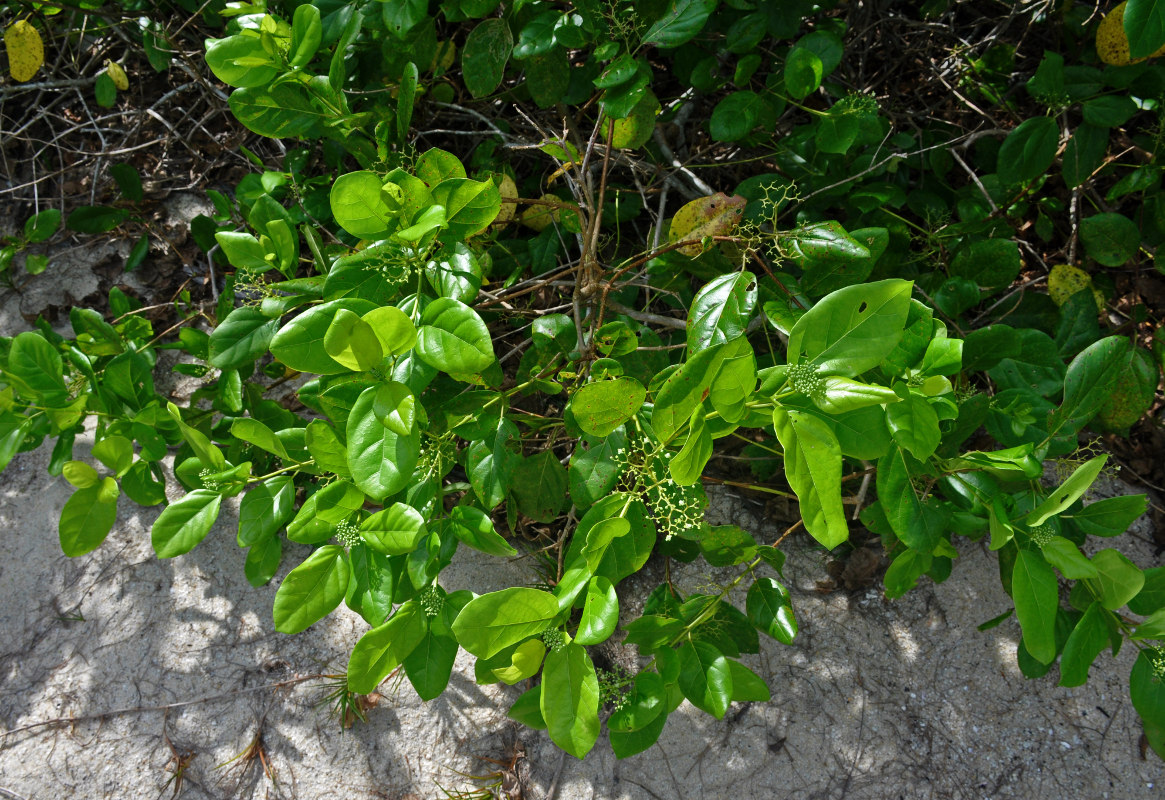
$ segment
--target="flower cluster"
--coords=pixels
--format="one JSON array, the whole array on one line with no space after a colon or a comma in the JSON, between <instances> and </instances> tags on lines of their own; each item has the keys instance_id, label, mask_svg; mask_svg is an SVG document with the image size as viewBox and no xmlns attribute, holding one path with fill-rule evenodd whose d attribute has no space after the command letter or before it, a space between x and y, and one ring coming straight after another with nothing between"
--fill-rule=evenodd
<instances>
[{"instance_id":1,"label":"flower cluster","mask_svg":"<svg viewBox=\"0 0 1165 800\"><path fill-rule=\"evenodd\" d=\"M210 476L217 473L208 468L205 468L200 471L199 476L201 482L204 488L213 491L217 491L220 487L220 482Z\"/></svg>"},{"instance_id":2,"label":"flower cluster","mask_svg":"<svg viewBox=\"0 0 1165 800\"><path fill-rule=\"evenodd\" d=\"M600 694L600 706L609 706L613 714L625 707L629 701L629 693L628 686L633 678L625 668L616 665L611 671L600 668L596 670Z\"/></svg>"},{"instance_id":3,"label":"flower cluster","mask_svg":"<svg viewBox=\"0 0 1165 800\"><path fill-rule=\"evenodd\" d=\"M676 534L682 534L699 527L703 522L706 497L700 485L682 486L671 479L668 464L674 454L661 448L654 450L646 439L630 436L625 446L616 450L614 460L620 476L617 486L619 491L637 495L647 504L661 533L669 540Z\"/></svg>"},{"instance_id":4,"label":"flower cluster","mask_svg":"<svg viewBox=\"0 0 1165 800\"><path fill-rule=\"evenodd\" d=\"M433 618L439 615L444 605L444 594L434 583L425 588L418 596L418 603L426 617Z\"/></svg>"},{"instance_id":5,"label":"flower cluster","mask_svg":"<svg viewBox=\"0 0 1165 800\"><path fill-rule=\"evenodd\" d=\"M566 645L564 632L556 628L552 628L543 631L540 637L543 644L549 652L556 652L562 649Z\"/></svg>"},{"instance_id":6,"label":"flower cluster","mask_svg":"<svg viewBox=\"0 0 1165 800\"><path fill-rule=\"evenodd\" d=\"M787 375L790 386L796 391L812 398L818 398L824 394L824 381L811 364L798 364L789 367Z\"/></svg>"},{"instance_id":7,"label":"flower cluster","mask_svg":"<svg viewBox=\"0 0 1165 800\"><path fill-rule=\"evenodd\" d=\"M1042 548L1051 542L1056 534L1055 530L1051 525L1043 524L1030 529L1029 535L1034 544Z\"/></svg>"},{"instance_id":8,"label":"flower cluster","mask_svg":"<svg viewBox=\"0 0 1165 800\"><path fill-rule=\"evenodd\" d=\"M345 519L339 523L336 528L335 535L336 539L343 545L350 548L358 544L362 541L358 526Z\"/></svg>"}]
</instances>

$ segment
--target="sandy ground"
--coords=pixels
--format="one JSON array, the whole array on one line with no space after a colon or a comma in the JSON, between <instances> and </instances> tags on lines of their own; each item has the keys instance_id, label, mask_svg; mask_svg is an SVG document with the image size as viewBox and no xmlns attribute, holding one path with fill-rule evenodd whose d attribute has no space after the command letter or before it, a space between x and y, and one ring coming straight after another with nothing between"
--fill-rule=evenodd
<instances>
[{"instance_id":1,"label":"sandy ground","mask_svg":"<svg viewBox=\"0 0 1165 800\"><path fill-rule=\"evenodd\" d=\"M0 796L37 800L64 798L439 798L504 780L521 788L526 798L643 798L1158 798L1165 765L1141 754L1139 727L1126 691L1133 648L1099 661L1086 688L1057 689L1054 671L1042 681L1025 681L1014 664L1018 627L1013 620L982 634L974 626L1008 609L992 555L969 543L946 584L926 584L898 601L886 602L877 589L819 594L816 585L827 577L824 553L806 540L792 540L785 572L802 630L794 647L768 642L750 662L773 690L770 704L734 704L722 722L684 705L670 720L658 746L620 763L603 742L582 762L562 757L543 733L521 728L503 716L518 689L474 684L470 657L462 652L448 693L425 705L407 684L382 686L383 700L347 732L321 703L328 680L309 676L343 671L349 649L367 626L345 609L296 637L274 632L270 607L277 582L257 590L243 580L243 553L234 545L235 507L227 508L206 541L187 556L163 562L152 556L147 530L158 511L138 509L123 498L122 517L104 546L85 558L69 559L59 553L55 520L72 487L46 474L47 450L18 455L0 481L0 692ZM481 592L531 578L524 563L484 566L468 553L442 576L447 589L472 587ZM709 515L772 536L752 506L719 493ZM677 580L687 592L724 578L706 567L684 569ZM1127 536L1131 556L1142 566L1157 564L1143 530ZM300 547L285 557L284 572L307 552ZM68 716L69 724L37 725Z\"/></svg>"}]
</instances>

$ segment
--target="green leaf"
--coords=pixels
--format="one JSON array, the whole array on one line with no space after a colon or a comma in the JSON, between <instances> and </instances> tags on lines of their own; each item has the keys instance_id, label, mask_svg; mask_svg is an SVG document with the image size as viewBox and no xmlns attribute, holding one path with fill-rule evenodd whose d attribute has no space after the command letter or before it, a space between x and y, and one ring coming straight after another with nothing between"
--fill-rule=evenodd
<instances>
[{"instance_id":1,"label":"green leaf","mask_svg":"<svg viewBox=\"0 0 1165 800\"><path fill-rule=\"evenodd\" d=\"M1072 189L1084 184L1103 163L1109 140L1109 130L1082 123L1075 130L1064 151L1062 158L1062 165L1064 181Z\"/></svg>"},{"instance_id":2,"label":"green leaf","mask_svg":"<svg viewBox=\"0 0 1165 800\"><path fill-rule=\"evenodd\" d=\"M829 294L801 317L790 332L788 350L791 364L807 362L819 367L821 371L853 377L879 364L894 348L902 336L910 306L911 282L891 279L873 283L848 287Z\"/></svg>"},{"instance_id":3,"label":"green leaf","mask_svg":"<svg viewBox=\"0 0 1165 800\"><path fill-rule=\"evenodd\" d=\"M341 545L325 545L314 552L301 564L289 572L276 592L273 609L275 627L277 631L289 634L299 633L329 614L343 601L350 577L350 570L347 551Z\"/></svg>"},{"instance_id":4,"label":"green leaf","mask_svg":"<svg viewBox=\"0 0 1165 800\"><path fill-rule=\"evenodd\" d=\"M1105 620L1105 612L1099 603L1093 601L1075 626L1065 644L1060 663L1060 680L1058 685L1067 687L1080 686L1086 684L1090 666L1110 640L1108 625Z\"/></svg>"},{"instance_id":5,"label":"green leaf","mask_svg":"<svg viewBox=\"0 0 1165 800\"><path fill-rule=\"evenodd\" d=\"M449 179L466 177L466 171L460 160L453 154L439 148L431 148L420 155L416 163L415 170L418 178L429 187L434 187Z\"/></svg>"},{"instance_id":6,"label":"green leaf","mask_svg":"<svg viewBox=\"0 0 1165 800\"><path fill-rule=\"evenodd\" d=\"M439 298L428 305L422 315L416 346L416 351L422 360L435 368L451 374L473 374L482 372L495 361L489 330L478 314L473 309L458 301L450 298Z\"/></svg>"},{"instance_id":7,"label":"green leaf","mask_svg":"<svg viewBox=\"0 0 1165 800\"><path fill-rule=\"evenodd\" d=\"M771 692L763 679L750 669L737 661L728 660L732 681L733 690L731 699L735 702L768 702L771 698Z\"/></svg>"},{"instance_id":8,"label":"green leaf","mask_svg":"<svg viewBox=\"0 0 1165 800\"><path fill-rule=\"evenodd\" d=\"M998 155L998 173L1001 181L1006 184L1027 184L1044 174L1051 166L1058 148L1059 126L1053 117L1042 116L1027 119L1011 131L1001 146Z\"/></svg>"},{"instance_id":9,"label":"green leaf","mask_svg":"<svg viewBox=\"0 0 1165 800\"><path fill-rule=\"evenodd\" d=\"M522 587L512 587L473 598L463 609L453 625L453 632L464 649L481 658L489 658L504 649L546 629L559 613L559 601L548 592Z\"/></svg>"},{"instance_id":10,"label":"green leaf","mask_svg":"<svg viewBox=\"0 0 1165 800\"><path fill-rule=\"evenodd\" d=\"M1041 550L1048 563L1059 570L1068 579L1090 578L1097 577L1098 573L1095 567L1079 550L1076 545L1067 539L1059 536L1053 536L1049 541L1041 545Z\"/></svg>"},{"instance_id":11,"label":"green leaf","mask_svg":"<svg viewBox=\"0 0 1165 800\"><path fill-rule=\"evenodd\" d=\"M253 546L248 550L244 565L244 574L250 584L256 588L266 585L278 571L282 556L282 538L275 536Z\"/></svg>"},{"instance_id":12,"label":"green leaf","mask_svg":"<svg viewBox=\"0 0 1165 800\"><path fill-rule=\"evenodd\" d=\"M1024 522L1030 526L1042 525L1047 519L1064 511L1083 495L1092 485L1107 462L1108 456L1104 455L1092 458L1080 466L1042 502L1024 518Z\"/></svg>"},{"instance_id":13,"label":"green leaf","mask_svg":"<svg viewBox=\"0 0 1165 800\"><path fill-rule=\"evenodd\" d=\"M130 214L129 210L107 206L80 206L70 213L66 222L66 227L70 230L82 233L96 234L111 231L128 218Z\"/></svg>"},{"instance_id":14,"label":"green leaf","mask_svg":"<svg viewBox=\"0 0 1165 800\"><path fill-rule=\"evenodd\" d=\"M1140 247L1141 236L1136 224L1126 217L1118 213L1101 213L1082 219L1079 228L1081 241L1088 256L1105 266L1112 267L1120 267L1135 257Z\"/></svg>"},{"instance_id":15,"label":"green leaf","mask_svg":"<svg viewBox=\"0 0 1165 800\"><path fill-rule=\"evenodd\" d=\"M601 438L608 436L620 427L641 409L646 398L646 390L638 380L627 375L611 380L596 381L583 386L572 395L570 407L576 421L584 433Z\"/></svg>"},{"instance_id":16,"label":"green leaf","mask_svg":"<svg viewBox=\"0 0 1165 800\"><path fill-rule=\"evenodd\" d=\"M1019 549L1012 572L1012 594L1023 636L1023 643L1031 655L1042 664L1050 664L1056 655L1055 624L1059 602L1058 579L1041 554Z\"/></svg>"},{"instance_id":17,"label":"green leaf","mask_svg":"<svg viewBox=\"0 0 1165 800\"><path fill-rule=\"evenodd\" d=\"M1100 574L1088 583L1096 588L1101 606L1110 611L1116 611L1137 596L1145 584L1145 575L1137 566L1116 549L1104 549L1092 556L1092 563Z\"/></svg>"},{"instance_id":18,"label":"green leaf","mask_svg":"<svg viewBox=\"0 0 1165 800\"><path fill-rule=\"evenodd\" d=\"M348 467L357 486L366 494L378 502L406 488L416 463L420 447L420 431L415 426L409 436L402 436L387 428L375 415L375 399L380 387L372 386L363 391L352 408L347 421L346 430Z\"/></svg>"},{"instance_id":19,"label":"green leaf","mask_svg":"<svg viewBox=\"0 0 1165 800\"><path fill-rule=\"evenodd\" d=\"M903 449L896 447L878 461L876 476L878 495L887 519L896 536L911 549L929 555L942 538L950 512L929 500L924 502L919 496L911 480L911 473Z\"/></svg>"},{"instance_id":20,"label":"green leaf","mask_svg":"<svg viewBox=\"0 0 1165 800\"><path fill-rule=\"evenodd\" d=\"M608 720L608 727L611 732L626 733L642 730L662 715L667 716L667 692L662 678L658 673L642 671L638 673L622 707L612 713Z\"/></svg>"},{"instance_id":21,"label":"green leaf","mask_svg":"<svg viewBox=\"0 0 1165 800\"><path fill-rule=\"evenodd\" d=\"M333 184L329 194L330 208L337 223L346 231L357 238L370 240L384 238L397 228L396 214L386 203L381 195L382 179L375 173L368 171L358 171L339 176Z\"/></svg>"},{"instance_id":22,"label":"green leaf","mask_svg":"<svg viewBox=\"0 0 1165 800\"><path fill-rule=\"evenodd\" d=\"M217 518L222 500L221 494L205 489L198 489L166 507L155 521L151 530L151 541L158 558L172 558L189 552L205 537Z\"/></svg>"},{"instance_id":23,"label":"green leaf","mask_svg":"<svg viewBox=\"0 0 1165 800\"><path fill-rule=\"evenodd\" d=\"M806 530L825 547L831 549L847 539L849 532L841 499L841 477L842 459L837 437L825 422L812 414L777 407L773 413L774 428L785 453L784 468L788 482L798 497L801 514Z\"/></svg>"},{"instance_id":24,"label":"green leaf","mask_svg":"<svg viewBox=\"0 0 1165 800\"><path fill-rule=\"evenodd\" d=\"M542 685L538 684L527 690L516 700L507 713L507 717L536 730L545 730L547 726L542 716L540 706Z\"/></svg>"},{"instance_id":25,"label":"green leaf","mask_svg":"<svg viewBox=\"0 0 1165 800\"><path fill-rule=\"evenodd\" d=\"M519 432L515 424L503 416L494 430L481 439L471 443L467 456L467 465L471 485L485 507L491 509L503 501L509 488L519 458L510 448L510 443L519 438Z\"/></svg>"},{"instance_id":26,"label":"green leaf","mask_svg":"<svg viewBox=\"0 0 1165 800\"><path fill-rule=\"evenodd\" d=\"M279 440L274 432L263 423L258 420L247 417L238 417L232 421L230 431L234 437L275 455L284 460L290 460L290 457L283 443Z\"/></svg>"},{"instance_id":27,"label":"green leaf","mask_svg":"<svg viewBox=\"0 0 1165 800\"><path fill-rule=\"evenodd\" d=\"M701 350L743 335L756 309L757 297L757 281L752 273L745 271L720 276L707 283L695 296L688 315L687 334L688 354L692 355Z\"/></svg>"},{"instance_id":28,"label":"green leaf","mask_svg":"<svg viewBox=\"0 0 1165 800\"><path fill-rule=\"evenodd\" d=\"M760 630L783 644L790 645L799 631L788 590L774 579L761 577L756 579L749 589L746 598L746 611L749 621Z\"/></svg>"},{"instance_id":29,"label":"green leaf","mask_svg":"<svg viewBox=\"0 0 1165 800\"><path fill-rule=\"evenodd\" d=\"M751 347L745 338L740 338L702 350L692 356L676 371L669 376L656 396L651 421L652 426L658 438L665 444L671 440L695 409L708 395L715 379L726 359L751 351Z\"/></svg>"},{"instance_id":30,"label":"green leaf","mask_svg":"<svg viewBox=\"0 0 1165 800\"><path fill-rule=\"evenodd\" d=\"M1125 532L1133 523L1148 510L1148 499L1146 495L1128 495L1109 498L1092 503L1071 515L1064 515L1063 518L1072 520L1085 534L1103 537L1113 537Z\"/></svg>"},{"instance_id":31,"label":"green leaf","mask_svg":"<svg viewBox=\"0 0 1165 800\"><path fill-rule=\"evenodd\" d=\"M588 582L582 614L575 637L575 642L581 645L595 645L607 640L617 627L619 613L619 603L612 582L603 576L595 576Z\"/></svg>"},{"instance_id":32,"label":"green leaf","mask_svg":"<svg viewBox=\"0 0 1165 800\"><path fill-rule=\"evenodd\" d=\"M334 316L324 336L324 349L330 357L347 369L359 372L367 371L379 365L384 357L379 339L372 327L359 316L345 309L339 309Z\"/></svg>"},{"instance_id":33,"label":"green leaf","mask_svg":"<svg viewBox=\"0 0 1165 800\"><path fill-rule=\"evenodd\" d=\"M995 291L1005 288L1013 282L1022 268L1022 260L1018 245L1009 239L997 238L975 239L965 246L959 248L951 262L950 271L953 276L970 280L990 291Z\"/></svg>"},{"instance_id":34,"label":"green leaf","mask_svg":"<svg viewBox=\"0 0 1165 800\"><path fill-rule=\"evenodd\" d=\"M670 476L678 485L689 486L697 482L712 454L713 444L702 406L697 406L689 421L688 434L683 446L668 464Z\"/></svg>"},{"instance_id":35,"label":"green leaf","mask_svg":"<svg viewBox=\"0 0 1165 800\"><path fill-rule=\"evenodd\" d=\"M370 694L394 670L409 656L425 637L428 627L425 617L414 601L409 601L398 608L395 614L383 624L365 633L353 648L348 664L347 681L349 690L361 694Z\"/></svg>"},{"instance_id":36,"label":"green leaf","mask_svg":"<svg viewBox=\"0 0 1165 800\"><path fill-rule=\"evenodd\" d=\"M552 450L546 450L531 457L520 459L515 467L511 487L511 491L520 512L531 519L541 522L549 522L555 519L563 509L567 495L567 472Z\"/></svg>"},{"instance_id":37,"label":"green leaf","mask_svg":"<svg viewBox=\"0 0 1165 800\"><path fill-rule=\"evenodd\" d=\"M1064 379L1064 399L1049 423L1056 432L1066 425L1071 432L1076 432L1095 416L1110 397L1112 386L1129 365L1133 353L1126 338L1121 336L1110 336L1094 343L1079 353L1068 366Z\"/></svg>"},{"instance_id":38,"label":"green leaf","mask_svg":"<svg viewBox=\"0 0 1165 800\"><path fill-rule=\"evenodd\" d=\"M120 493L116 481L110 477L106 477L99 483L95 482L73 493L62 508L59 524L59 536L62 552L69 557L81 556L97 548L106 538L116 520L117 512L117 499Z\"/></svg>"},{"instance_id":39,"label":"green leaf","mask_svg":"<svg viewBox=\"0 0 1165 800\"><path fill-rule=\"evenodd\" d=\"M1161 751L1161 734L1165 727L1165 681L1160 678L1154 666L1154 657L1160 659L1160 650L1153 653L1147 650L1141 650L1131 671L1129 683L1131 700L1135 709L1145 725L1146 734L1158 755Z\"/></svg>"},{"instance_id":40,"label":"green leaf","mask_svg":"<svg viewBox=\"0 0 1165 800\"><path fill-rule=\"evenodd\" d=\"M298 371L323 375L345 372L346 368L328 355L324 343L325 338L334 317L341 309L360 315L368 313L377 307L372 303L358 298L343 298L316 306L300 314L277 331L270 344L270 350L273 357L290 368Z\"/></svg>"},{"instance_id":41,"label":"green leaf","mask_svg":"<svg viewBox=\"0 0 1165 800\"><path fill-rule=\"evenodd\" d=\"M884 580L885 592L888 599L895 599L900 597L915 586L919 578L929 570L933 562L933 556L928 552L921 552L908 548L896 556L885 573Z\"/></svg>"},{"instance_id":42,"label":"green leaf","mask_svg":"<svg viewBox=\"0 0 1165 800\"><path fill-rule=\"evenodd\" d=\"M385 509L370 516L361 523L360 532L365 541L376 550L387 555L403 555L414 551L428 532L421 514L410 506L398 502Z\"/></svg>"},{"instance_id":43,"label":"green leaf","mask_svg":"<svg viewBox=\"0 0 1165 800\"><path fill-rule=\"evenodd\" d=\"M1130 638L1138 640L1143 640L1147 639L1165 641L1165 608L1161 608L1156 611L1136 627Z\"/></svg>"},{"instance_id":44,"label":"green leaf","mask_svg":"<svg viewBox=\"0 0 1165 800\"><path fill-rule=\"evenodd\" d=\"M491 94L501 82L506 64L513 46L513 38L505 19L492 18L479 23L469 34L462 52L462 73L467 89L473 97L478 98Z\"/></svg>"},{"instance_id":45,"label":"green leaf","mask_svg":"<svg viewBox=\"0 0 1165 800\"><path fill-rule=\"evenodd\" d=\"M1129 0L1125 9L1123 21L1123 30L1128 39L1129 56L1132 60L1151 56L1165 44L1165 4L1159 0Z\"/></svg>"},{"instance_id":46,"label":"green leaf","mask_svg":"<svg viewBox=\"0 0 1165 800\"><path fill-rule=\"evenodd\" d=\"M467 506L457 506L450 513L450 528L456 537L470 547L490 555L501 557L513 557L519 553L497 532L491 519L480 509Z\"/></svg>"},{"instance_id":47,"label":"green leaf","mask_svg":"<svg viewBox=\"0 0 1165 800\"><path fill-rule=\"evenodd\" d=\"M214 328L209 338L208 363L219 370L241 369L266 353L278 327L278 319L268 319L257 307L246 306L235 309Z\"/></svg>"},{"instance_id":48,"label":"green leaf","mask_svg":"<svg viewBox=\"0 0 1165 800\"><path fill-rule=\"evenodd\" d=\"M47 241L59 228L62 214L59 209L51 208L33 215L25 223L23 227L24 237L30 245Z\"/></svg>"},{"instance_id":49,"label":"green leaf","mask_svg":"<svg viewBox=\"0 0 1165 800\"><path fill-rule=\"evenodd\" d=\"M63 365L60 353L40 334L30 331L24 331L11 340L6 366L4 370L6 382L13 383L21 394L47 400L62 399L67 392L63 377Z\"/></svg>"},{"instance_id":50,"label":"green leaf","mask_svg":"<svg viewBox=\"0 0 1165 800\"><path fill-rule=\"evenodd\" d=\"M581 760L593 747L598 737L600 726L598 714L599 698L599 686L593 663L582 646L572 642L547 655L543 673L540 707L552 741L564 750Z\"/></svg>"},{"instance_id":51,"label":"green leaf","mask_svg":"<svg viewBox=\"0 0 1165 800\"><path fill-rule=\"evenodd\" d=\"M824 76L824 66L819 56L809 48L795 46L789 53L785 62L784 72L785 84L790 96L795 100L802 100L820 87Z\"/></svg>"},{"instance_id":52,"label":"green leaf","mask_svg":"<svg viewBox=\"0 0 1165 800\"><path fill-rule=\"evenodd\" d=\"M248 547L253 546L275 535L295 514L295 488L291 476L277 476L266 481L253 488L245 494L240 504L237 542L240 547Z\"/></svg>"},{"instance_id":53,"label":"green leaf","mask_svg":"<svg viewBox=\"0 0 1165 800\"><path fill-rule=\"evenodd\" d=\"M501 210L501 194L491 180L480 181L464 178L449 178L432 188L432 201L444 207L449 235L462 239L474 236L486 230Z\"/></svg>"},{"instance_id":54,"label":"green leaf","mask_svg":"<svg viewBox=\"0 0 1165 800\"><path fill-rule=\"evenodd\" d=\"M314 138L320 136L329 116L315 106L309 89L299 82L279 82L252 88L240 88L230 94L228 101L231 112L247 129L259 135L271 138Z\"/></svg>"},{"instance_id":55,"label":"green leaf","mask_svg":"<svg viewBox=\"0 0 1165 800\"><path fill-rule=\"evenodd\" d=\"M291 41L288 53L288 61L291 66L304 67L309 63L321 44L323 30L321 22L321 17L319 9L309 4L296 7L293 17Z\"/></svg>"},{"instance_id":56,"label":"green leaf","mask_svg":"<svg viewBox=\"0 0 1165 800\"><path fill-rule=\"evenodd\" d=\"M902 401L888 405L886 409L886 417L893 439L916 458L922 461L933 455L941 439L938 416L927 399L918 395L901 385L903 389L897 393Z\"/></svg>"},{"instance_id":57,"label":"green leaf","mask_svg":"<svg viewBox=\"0 0 1165 800\"><path fill-rule=\"evenodd\" d=\"M133 456L133 446L130 440L122 436L113 435L105 438L95 444L92 450L93 456L109 469L120 478L131 467Z\"/></svg>"},{"instance_id":58,"label":"green leaf","mask_svg":"<svg viewBox=\"0 0 1165 800\"><path fill-rule=\"evenodd\" d=\"M62 466L62 476L77 489L83 489L95 486L101 482L101 478L96 469L83 461L69 461Z\"/></svg>"},{"instance_id":59,"label":"green leaf","mask_svg":"<svg viewBox=\"0 0 1165 800\"><path fill-rule=\"evenodd\" d=\"M427 702L441 695L448 685L459 647L450 630L452 621L459 610L454 604L450 595L446 600L440 615L431 619L425 635L402 661L407 677L421 699ZM465 601L469 598L469 592L458 592L465 595Z\"/></svg>"},{"instance_id":60,"label":"green leaf","mask_svg":"<svg viewBox=\"0 0 1165 800\"><path fill-rule=\"evenodd\" d=\"M717 0L673 0L667 7L661 17L653 23L644 35L642 40L643 44L652 44L665 48L674 48L687 42L693 38L701 31L717 4Z\"/></svg>"},{"instance_id":61,"label":"green leaf","mask_svg":"<svg viewBox=\"0 0 1165 800\"><path fill-rule=\"evenodd\" d=\"M713 109L709 122L709 132L713 140L723 142L732 142L745 138L758 124L763 101L755 92L745 90L733 92L721 99Z\"/></svg>"},{"instance_id":62,"label":"green leaf","mask_svg":"<svg viewBox=\"0 0 1165 800\"><path fill-rule=\"evenodd\" d=\"M680 671L678 685L684 695L694 706L722 720L732 699L732 677L728 659L713 645L705 641L697 640L684 642L679 649Z\"/></svg>"}]
</instances>

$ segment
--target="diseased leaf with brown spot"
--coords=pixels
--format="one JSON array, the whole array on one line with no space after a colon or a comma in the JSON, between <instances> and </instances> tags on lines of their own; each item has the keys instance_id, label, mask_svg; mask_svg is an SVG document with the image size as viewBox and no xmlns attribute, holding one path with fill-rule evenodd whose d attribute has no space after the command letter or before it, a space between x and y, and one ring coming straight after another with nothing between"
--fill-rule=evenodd
<instances>
[{"instance_id":1,"label":"diseased leaf with brown spot","mask_svg":"<svg viewBox=\"0 0 1165 800\"><path fill-rule=\"evenodd\" d=\"M723 236L731 234L739 223L747 200L740 195L728 196L723 193L716 194L691 201L681 208L672 219L668 241L675 242L691 240L701 240L709 236ZM690 257L699 256L703 251L702 241L678 247L679 252Z\"/></svg>"}]
</instances>

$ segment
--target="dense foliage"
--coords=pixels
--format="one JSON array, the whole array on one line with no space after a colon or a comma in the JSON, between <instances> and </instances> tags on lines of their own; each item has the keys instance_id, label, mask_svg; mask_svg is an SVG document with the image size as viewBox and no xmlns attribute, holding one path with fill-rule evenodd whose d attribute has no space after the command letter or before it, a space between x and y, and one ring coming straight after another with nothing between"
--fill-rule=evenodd
<instances>
[{"instance_id":1,"label":"dense foliage","mask_svg":"<svg viewBox=\"0 0 1165 800\"><path fill-rule=\"evenodd\" d=\"M862 91L844 5L751 0L350 2L209 4L204 58L243 127L285 143L282 162L257 165L191 232L226 276L216 297L163 342L122 292L110 296L110 321L93 309L72 309L73 339L47 326L0 340L0 463L55 436L51 467L76 486L58 527L64 553L80 557L100 545L114 524L120 492L141 505L166 504L151 532L159 558L186 554L210 532L226 498L240 496L238 542L255 586L278 574L288 541L303 558L283 579L273 602L276 629L294 635L346 603L369 623L348 664L348 690L366 694L399 669L425 700L442 694L460 648L475 656L478 682L530 683L509 713L581 759L597 742L603 714L614 753L625 758L651 746L682 699L720 718L733 701L766 701L769 688L738 657L759 650L758 632L787 644L798 634L778 547L734 526L708 525L703 477L716 453L746 453L753 474L733 482L797 499L803 529L826 548L844 547L859 519L887 551L886 596L950 575L957 537L988 540L1022 631L1019 667L1034 679L1059 662L1061 686L1081 685L1102 649L1139 648L1129 688L1153 750L1165 750L1165 567L1140 569L1117 549L1081 552L1089 537L1117 537L1147 509L1143 495L1084 502L1106 463L1087 431L1127 431L1155 402L1162 343L1144 317L1110 328L1111 269L1147 266L1165 228L1157 129L1165 68L1139 59L1165 44L1165 5L1129 0L1115 34L1130 32L1108 66L1097 63L1091 8L1068 2L1037 25L1055 29L1064 46L1045 52L1020 89L1013 47L991 46L957 75L958 88L994 110L996 127L973 129L958 118L916 118ZM649 594L641 616L620 623L621 583L654 556L736 569L718 592L683 597L666 581ZM438 581L460 546L500 558L540 550L545 583L482 594ZM127 203L74 209L66 221L73 231L110 231L129 219L142 191L138 172L122 164L112 173ZM186 354L178 370L203 380L186 409L156 393L152 375L160 347ZM19 250L54 236L62 213L48 208L7 241L5 272ZM635 674L596 668L592 649L617 634L641 656ZM95 420L94 464L73 458L74 437ZM96 100L112 105L126 75L108 66ZM171 455L181 496L168 500L162 461ZM140 33L156 55L165 32L149 24ZM931 0L915 16L959 13ZM1032 242L1070 262L1050 267ZM747 585L743 608L729 595Z\"/></svg>"}]
</instances>

